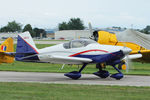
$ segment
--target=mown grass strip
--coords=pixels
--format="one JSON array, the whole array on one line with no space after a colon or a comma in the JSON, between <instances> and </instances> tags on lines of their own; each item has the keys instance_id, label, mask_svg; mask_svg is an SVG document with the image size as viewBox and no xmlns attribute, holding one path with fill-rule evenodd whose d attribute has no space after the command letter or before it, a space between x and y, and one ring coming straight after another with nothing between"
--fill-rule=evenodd
<instances>
[{"instance_id":1,"label":"mown grass strip","mask_svg":"<svg viewBox=\"0 0 150 100\"><path fill-rule=\"evenodd\" d=\"M73 71L78 71L81 66L80 64L79 68L77 65L71 65L73 66L67 65L65 65L64 69L60 70L60 69L62 65L63 64L57 64L41 63L37 63L21 62L15 61L14 63L10 64L4 64L4 63L0 65L0 71L14 71L31 72L52 72L65 73ZM150 75L150 69L149 64L142 64L137 62L133 62L132 68L127 74L125 70L123 70L121 71L125 74L138 75ZM83 71L82 73L86 73L90 74L94 72L98 71L98 69L96 69L95 64L91 65L87 65L87 66ZM106 66L108 67L104 70L108 70L111 73L117 73L117 71L113 68L111 67L113 66Z\"/></svg>"},{"instance_id":2,"label":"mown grass strip","mask_svg":"<svg viewBox=\"0 0 150 100\"><path fill-rule=\"evenodd\" d=\"M32 83L11 83L3 82L5 83L0 83L0 96L1 100L149 100L150 98L149 94L150 92L150 87L136 87L118 86L110 86L92 85L75 85L57 84L50 84Z\"/></svg>"}]
</instances>

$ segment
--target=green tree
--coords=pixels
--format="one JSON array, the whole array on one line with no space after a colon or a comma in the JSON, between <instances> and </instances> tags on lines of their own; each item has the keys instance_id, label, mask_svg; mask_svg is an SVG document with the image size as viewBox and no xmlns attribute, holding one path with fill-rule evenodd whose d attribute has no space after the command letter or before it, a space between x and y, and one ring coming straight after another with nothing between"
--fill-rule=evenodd
<instances>
[{"instance_id":1,"label":"green tree","mask_svg":"<svg viewBox=\"0 0 150 100\"><path fill-rule=\"evenodd\" d=\"M34 36L39 37L40 37L41 32L42 33L44 38L45 36L46 38L46 33L44 29L34 28L33 31L34 31L36 35Z\"/></svg>"},{"instance_id":2,"label":"green tree","mask_svg":"<svg viewBox=\"0 0 150 100\"><path fill-rule=\"evenodd\" d=\"M65 22L63 22L59 24L59 30L68 30L69 28L68 29L68 24Z\"/></svg>"},{"instance_id":3,"label":"green tree","mask_svg":"<svg viewBox=\"0 0 150 100\"><path fill-rule=\"evenodd\" d=\"M40 37L40 32L39 28L34 28L33 30L35 33L35 37Z\"/></svg>"},{"instance_id":4,"label":"green tree","mask_svg":"<svg viewBox=\"0 0 150 100\"><path fill-rule=\"evenodd\" d=\"M10 32L10 29L7 27L5 26L1 28L0 31L1 32Z\"/></svg>"},{"instance_id":5,"label":"green tree","mask_svg":"<svg viewBox=\"0 0 150 100\"><path fill-rule=\"evenodd\" d=\"M74 30L83 30L85 28L83 24L83 20L82 22L80 18L71 18L69 22L68 21L68 25L69 29Z\"/></svg>"},{"instance_id":6,"label":"green tree","mask_svg":"<svg viewBox=\"0 0 150 100\"><path fill-rule=\"evenodd\" d=\"M83 22L80 18L71 18L67 24L67 22L63 22L58 25L60 31L61 30L81 30L85 29Z\"/></svg>"},{"instance_id":7,"label":"green tree","mask_svg":"<svg viewBox=\"0 0 150 100\"><path fill-rule=\"evenodd\" d=\"M21 26L21 24L16 22L17 21L11 21L13 22L8 22L8 24L0 29L1 32L14 32L19 31L17 32L21 31L22 24Z\"/></svg>"},{"instance_id":8,"label":"green tree","mask_svg":"<svg viewBox=\"0 0 150 100\"><path fill-rule=\"evenodd\" d=\"M148 25L149 26L145 26L147 27L140 31L146 34L150 34L150 26Z\"/></svg>"},{"instance_id":9,"label":"green tree","mask_svg":"<svg viewBox=\"0 0 150 100\"><path fill-rule=\"evenodd\" d=\"M32 30L32 26L29 24L25 25L25 26L23 30L23 32L28 31L29 31L32 37L36 37L36 35L34 31Z\"/></svg>"}]
</instances>

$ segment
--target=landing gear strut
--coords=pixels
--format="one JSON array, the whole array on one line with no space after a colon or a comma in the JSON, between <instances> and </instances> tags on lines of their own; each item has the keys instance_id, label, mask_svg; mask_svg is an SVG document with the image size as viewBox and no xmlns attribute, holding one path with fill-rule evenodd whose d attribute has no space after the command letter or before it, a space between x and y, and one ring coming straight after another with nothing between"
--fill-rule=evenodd
<instances>
[{"instance_id":1,"label":"landing gear strut","mask_svg":"<svg viewBox=\"0 0 150 100\"><path fill-rule=\"evenodd\" d=\"M112 65L114 68L115 69L120 73L113 74L109 77L111 77L116 79L119 80L124 77L123 76L123 75L121 71L114 65Z\"/></svg>"},{"instance_id":2,"label":"landing gear strut","mask_svg":"<svg viewBox=\"0 0 150 100\"><path fill-rule=\"evenodd\" d=\"M72 79L76 79L75 80L80 78L81 77L81 73L84 68L85 68L87 64L83 64L83 65L79 71L74 71L64 74L66 76Z\"/></svg>"},{"instance_id":3,"label":"landing gear strut","mask_svg":"<svg viewBox=\"0 0 150 100\"><path fill-rule=\"evenodd\" d=\"M94 73L93 74L101 78L106 78L110 75L108 71L104 70L102 70L102 66L99 62L97 65L96 63L96 68L99 68L99 71Z\"/></svg>"},{"instance_id":4,"label":"landing gear strut","mask_svg":"<svg viewBox=\"0 0 150 100\"><path fill-rule=\"evenodd\" d=\"M99 68L99 71L94 73L93 74L101 78L107 78L110 74L108 71L104 70L102 70L102 65L101 64L97 64L96 67L97 68ZM119 80L124 77L123 76L123 75L121 71L114 65L112 65L114 69L115 69L119 72L115 74L112 74L110 77L114 78L118 80Z\"/></svg>"},{"instance_id":5,"label":"landing gear strut","mask_svg":"<svg viewBox=\"0 0 150 100\"><path fill-rule=\"evenodd\" d=\"M74 71L64 74L66 76L72 79L76 79L75 80L80 78L81 77L81 73L84 68L85 68L87 64L83 64L83 65L79 71ZM102 68L101 64L97 64L96 67L99 68L99 71L94 73L93 74L97 76L102 78L106 78L110 75L108 71L104 70L102 70ZM122 79L123 77L123 75L121 71L114 65L112 65L114 69L115 69L119 72L115 74L112 74L110 77L114 78L118 80Z\"/></svg>"},{"instance_id":6,"label":"landing gear strut","mask_svg":"<svg viewBox=\"0 0 150 100\"><path fill-rule=\"evenodd\" d=\"M122 66L126 63L123 61L119 64L118 65L118 69L122 70L124 68Z\"/></svg>"}]
</instances>

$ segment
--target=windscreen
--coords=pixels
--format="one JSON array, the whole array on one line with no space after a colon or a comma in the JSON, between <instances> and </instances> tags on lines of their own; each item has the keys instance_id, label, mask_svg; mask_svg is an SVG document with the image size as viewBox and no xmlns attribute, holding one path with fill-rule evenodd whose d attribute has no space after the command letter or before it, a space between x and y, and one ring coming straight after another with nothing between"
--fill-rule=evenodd
<instances>
[{"instance_id":1,"label":"windscreen","mask_svg":"<svg viewBox=\"0 0 150 100\"><path fill-rule=\"evenodd\" d=\"M71 48L77 48L84 47L92 43L97 43L95 41L88 39L76 39L78 40L73 40L67 43L64 43L64 48L68 49Z\"/></svg>"}]
</instances>

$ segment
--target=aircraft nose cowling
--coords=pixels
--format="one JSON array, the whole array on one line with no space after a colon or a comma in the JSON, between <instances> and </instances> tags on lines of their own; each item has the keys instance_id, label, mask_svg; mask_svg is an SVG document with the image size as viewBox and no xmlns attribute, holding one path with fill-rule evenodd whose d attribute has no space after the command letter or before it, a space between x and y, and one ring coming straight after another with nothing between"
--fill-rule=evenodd
<instances>
[{"instance_id":1,"label":"aircraft nose cowling","mask_svg":"<svg viewBox=\"0 0 150 100\"><path fill-rule=\"evenodd\" d=\"M121 50L125 55L129 54L132 50L131 49L126 47L126 48L121 49Z\"/></svg>"}]
</instances>

